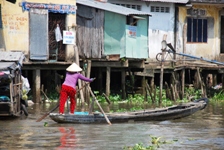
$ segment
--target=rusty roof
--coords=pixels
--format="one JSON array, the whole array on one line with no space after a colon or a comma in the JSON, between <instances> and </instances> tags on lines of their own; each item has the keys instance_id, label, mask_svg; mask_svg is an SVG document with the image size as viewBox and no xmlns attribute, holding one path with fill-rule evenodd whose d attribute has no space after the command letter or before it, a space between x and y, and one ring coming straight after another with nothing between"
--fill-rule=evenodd
<instances>
[{"instance_id":1,"label":"rusty roof","mask_svg":"<svg viewBox=\"0 0 224 150\"><path fill-rule=\"evenodd\" d=\"M174 3L183 3L184 4L188 2L190 0L138 0L140 1L144 1L157 2L161 2Z\"/></svg>"},{"instance_id":2,"label":"rusty roof","mask_svg":"<svg viewBox=\"0 0 224 150\"><path fill-rule=\"evenodd\" d=\"M128 16L129 15L145 15L152 16L147 12L139 11L134 9L128 8L121 6L113 4L106 2L99 2L99 0L98 1L94 0L77 0L76 3L79 4L87 6L96 8L112 12Z\"/></svg>"}]
</instances>

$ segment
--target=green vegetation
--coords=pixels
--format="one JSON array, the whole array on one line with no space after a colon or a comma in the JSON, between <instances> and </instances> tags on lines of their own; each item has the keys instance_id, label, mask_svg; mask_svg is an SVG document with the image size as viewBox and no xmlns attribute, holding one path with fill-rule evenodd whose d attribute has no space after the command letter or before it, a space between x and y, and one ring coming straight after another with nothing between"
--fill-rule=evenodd
<instances>
[{"instance_id":1,"label":"green vegetation","mask_svg":"<svg viewBox=\"0 0 224 150\"><path fill-rule=\"evenodd\" d=\"M159 87L157 87L155 94L157 94L155 96L153 95L154 93L152 93L152 97L155 97L155 101L153 102L151 97L148 93L147 98L147 100L145 100L144 96L140 94L133 94L135 95L129 94L126 100L122 99L121 94L113 94L113 93L108 97L110 101L111 102L116 104L117 103L125 103L133 105L133 107L128 110L125 109L115 110L119 112L139 110L145 109L147 108L143 108L143 106L148 105L154 106L159 107L157 106L164 107L171 106L178 103L185 103L195 99L197 99L201 97L201 93L202 93L200 89L198 90L192 87L188 88L185 88L185 96L183 99L179 99L175 101L171 100L166 98L166 92L164 89L162 92L162 100L160 104L159 101ZM224 100L224 93L223 89L216 90L212 89L212 94L208 94L211 98L210 97L210 101L214 100L215 101L220 101ZM52 101L56 101L58 100L60 95L59 94L59 93L55 91L53 92L46 93L47 97L48 95L48 100ZM99 91L94 91L94 93L99 103L105 103L107 102L105 96L101 95ZM28 99L32 99L32 95L30 91ZM47 99L42 93L42 100Z\"/></svg>"},{"instance_id":2,"label":"green vegetation","mask_svg":"<svg viewBox=\"0 0 224 150\"><path fill-rule=\"evenodd\" d=\"M151 139L149 142L150 144L148 146L144 146L143 143L138 143L133 146L126 146L122 149L125 150L155 150L160 147L162 146L160 145L167 144L173 144L171 143L179 141L175 139L176 140L168 141L161 141L161 137L157 137L150 135Z\"/></svg>"},{"instance_id":3,"label":"green vegetation","mask_svg":"<svg viewBox=\"0 0 224 150\"><path fill-rule=\"evenodd\" d=\"M224 100L224 91L223 90L219 90L219 92L218 93L214 93L214 95L212 99L216 101Z\"/></svg>"}]
</instances>

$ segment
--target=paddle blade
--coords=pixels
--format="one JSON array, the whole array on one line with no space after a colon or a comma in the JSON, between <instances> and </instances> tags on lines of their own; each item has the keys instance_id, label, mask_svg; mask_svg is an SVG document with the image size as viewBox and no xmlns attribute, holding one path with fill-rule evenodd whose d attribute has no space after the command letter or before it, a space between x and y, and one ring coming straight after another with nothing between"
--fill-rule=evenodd
<instances>
[{"instance_id":1,"label":"paddle blade","mask_svg":"<svg viewBox=\"0 0 224 150\"><path fill-rule=\"evenodd\" d=\"M36 120L36 122L40 122L41 121L50 114L48 113L44 115L43 116Z\"/></svg>"},{"instance_id":2,"label":"paddle blade","mask_svg":"<svg viewBox=\"0 0 224 150\"><path fill-rule=\"evenodd\" d=\"M59 106L59 103L57 106L47 113L43 115L43 116L36 120L36 122L39 122L49 115L50 113L56 110Z\"/></svg>"}]
</instances>

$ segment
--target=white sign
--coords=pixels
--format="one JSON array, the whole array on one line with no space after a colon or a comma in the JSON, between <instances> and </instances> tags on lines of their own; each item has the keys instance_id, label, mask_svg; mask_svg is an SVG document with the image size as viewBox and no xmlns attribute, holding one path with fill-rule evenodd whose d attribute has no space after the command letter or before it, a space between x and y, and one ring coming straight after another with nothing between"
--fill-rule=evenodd
<instances>
[{"instance_id":1,"label":"white sign","mask_svg":"<svg viewBox=\"0 0 224 150\"><path fill-rule=\"evenodd\" d=\"M75 32L71 31L63 31L63 44L75 44Z\"/></svg>"},{"instance_id":2,"label":"white sign","mask_svg":"<svg viewBox=\"0 0 224 150\"><path fill-rule=\"evenodd\" d=\"M135 26L128 26L128 33L129 37L137 38L136 37L137 27Z\"/></svg>"}]
</instances>

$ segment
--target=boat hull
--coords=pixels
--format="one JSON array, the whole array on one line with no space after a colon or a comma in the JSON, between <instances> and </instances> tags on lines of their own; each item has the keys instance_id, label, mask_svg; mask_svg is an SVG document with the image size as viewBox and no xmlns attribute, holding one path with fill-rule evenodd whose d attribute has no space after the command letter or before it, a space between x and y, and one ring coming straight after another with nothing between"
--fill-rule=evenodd
<instances>
[{"instance_id":1,"label":"boat hull","mask_svg":"<svg viewBox=\"0 0 224 150\"><path fill-rule=\"evenodd\" d=\"M208 102L208 98L204 98L202 99L196 100L196 101L179 105L164 108L154 109L139 111L132 112L116 113L106 113L107 116L111 123L123 123L127 122L146 121L159 121L176 119L186 117L195 113L196 112L205 108ZM85 124L106 123L108 123L107 122L104 116L100 113L87 114L81 115L83 114L74 115L64 114L66 115L61 115L57 113L50 113L50 118L56 122L59 123L68 123Z\"/></svg>"}]
</instances>

